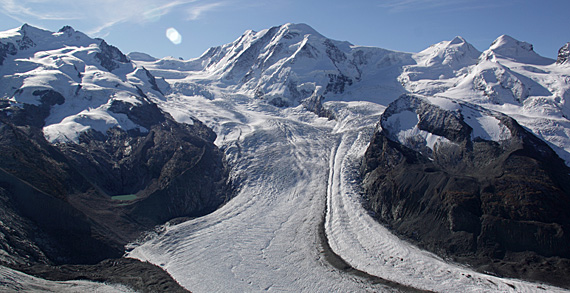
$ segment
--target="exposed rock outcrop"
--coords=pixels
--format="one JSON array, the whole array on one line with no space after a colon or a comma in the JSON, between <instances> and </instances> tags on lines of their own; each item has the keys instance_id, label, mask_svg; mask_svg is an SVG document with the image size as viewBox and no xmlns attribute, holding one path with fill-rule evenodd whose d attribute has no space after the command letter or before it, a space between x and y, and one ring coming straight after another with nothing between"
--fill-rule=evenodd
<instances>
[{"instance_id":1,"label":"exposed rock outcrop","mask_svg":"<svg viewBox=\"0 0 570 293\"><path fill-rule=\"evenodd\" d=\"M556 63L559 64L567 64L570 56L570 42L568 43L567 43L559 49Z\"/></svg>"},{"instance_id":2,"label":"exposed rock outcrop","mask_svg":"<svg viewBox=\"0 0 570 293\"><path fill-rule=\"evenodd\" d=\"M105 68L110 72L119 67L119 63L126 63L130 60L117 48L113 46L109 45L102 39L99 46L102 52L97 53L96 56L101 62L101 66Z\"/></svg>"},{"instance_id":3,"label":"exposed rock outcrop","mask_svg":"<svg viewBox=\"0 0 570 293\"><path fill-rule=\"evenodd\" d=\"M324 96L320 95L314 95L308 98L307 98L301 102L304 107L308 110L315 113L316 114L320 117L324 117L330 119L335 119L335 117L334 112L326 108L322 105L322 103L325 98Z\"/></svg>"},{"instance_id":4,"label":"exposed rock outcrop","mask_svg":"<svg viewBox=\"0 0 570 293\"><path fill-rule=\"evenodd\" d=\"M472 264L479 270L501 275L551 282L557 285L570 286L566 277L570 271L570 177L568 168L549 146L523 128L513 118L466 104L450 103L417 96L404 95L389 106L381 118L381 128L374 135L363 161L362 172L369 207L380 221L397 233L427 249L446 257ZM502 129L500 134L487 136L476 127L491 128L490 120L494 122L494 130ZM416 116L418 121L405 128L403 119ZM476 122L487 121L476 126Z\"/></svg>"},{"instance_id":5,"label":"exposed rock outcrop","mask_svg":"<svg viewBox=\"0 0 570 293\"><path fill-rule=\"evenodd\" d=\"M13 43L9 43L5 44L1 42L0 43L0 65L3 65L3 63L8 54L11 55L15 55L17 52L17 50Z\"/></svg>"},{"instance_id":6,"label":"exposed rock outcrop","mask_svg":"<svg viewBox=\"0 0 570 293\"><path fill-rule=\"evenodd\" d=\"M45 265L25 266L17 266L18 269L28 274L41 277L48 280L59 281L76 280L80 279L115 284L120 284L125 285L138 292L188 292L173 279L170 276L167 272L147 262L143 262L133 259L121 258L119 259L109 259L101 262L95 265L73 265L49 266Z\"/></svg>"}]
</instances>

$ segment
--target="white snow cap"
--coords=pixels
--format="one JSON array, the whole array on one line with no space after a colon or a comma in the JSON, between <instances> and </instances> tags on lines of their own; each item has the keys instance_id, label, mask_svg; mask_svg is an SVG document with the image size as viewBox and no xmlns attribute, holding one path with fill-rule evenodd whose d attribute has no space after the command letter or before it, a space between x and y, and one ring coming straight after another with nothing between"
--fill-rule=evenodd
<instances>
[{"instance_id":1,"label":"white snow cap","mask_svg":"<svg viewBox=\"0 0 570 293\"><path fill-rule=\"evenodd\" d=\"M507 58L533 63L548 63L547 61L542 59L549 59L539 56L533 49L533 45L529 43L517 40L507 35L502 35L495 40L491 45L488 51L490 51L496 54Z\"/></svg>"},{"instance_id":2,"label":"white snow cap","mask_svg":"<svg viewBox=\"0 0 570 293\"><path fill-rule=\"evenodd\" d=\"M432 121L436 124L446 116L459 117L472 129L471 135L471 139L481 139L499 142L511 138L513 133L495 116L500 114L477 106L466 103L462 103L443 97L431 97L415 95L413 96L404 96L394 104L389 106L390 114L382 124L382 128L390 133L392 137L404 145L417 151L422 152L426 150L424 146L434 151L436 143L452 143L450 139L430 132L426 130L420 129L420 122L423 118L431 116ZM430 104L448 112L448 114L439 113L434 116L425 111L433 111L433 109L420 106L422 102ZM434 120L433 117L439 117Z\"/></svg>"},{"instance_id":3,"label":"white snow cap","mask_svg":"<svg viewBox=\"0 0 570 293\"><path fill-rule=\"evenodd\" d=\"M158 59L148 54L140 52L131 52L126 55L130 60L137 61L141 61L154 62L158 60Z\"/></svg>"},{"instance_id":4,"label":"white snow cap","mask_svg":"<svg viewBox=\"0 0 570 293\"><path fill-rule=\"evenodd\" d=\"M457 36L450 41L443 41L433 45L417 54L418 60L418 64L425 66L433 66L438 64L451 66L452 67L460 67L475 64L481 53L461 36Z\"/></svg>"},{"instance_id":5,"label":"white snow cap","mask_svg":"<svg viewBox=\"0 0 570 293\"><path fill-rule=\"evenodd\" d=\"M290 31L291 32L297 32L303 35L308 34L320 36L323 36L315 30L310 26L308 24L302 23L287 23L283 25L282 24L281 29L286 29Z\"/></svg>"}]
</instances>

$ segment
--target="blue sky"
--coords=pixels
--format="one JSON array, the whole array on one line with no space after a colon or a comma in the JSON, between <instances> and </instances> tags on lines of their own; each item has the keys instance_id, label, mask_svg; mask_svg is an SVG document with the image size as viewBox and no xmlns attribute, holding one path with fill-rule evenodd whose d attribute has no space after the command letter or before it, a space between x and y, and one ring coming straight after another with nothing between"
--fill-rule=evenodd
<instances>
[{"instance_id":1,"label":"blue sky","mask_svg":"<svg viewBox=\"0 0 570 293\"><path fill-rule=\"evenodd\" d=\"M356 45L374 46L399 51L418 52L439 41L450 40L459 34L481 51L487 49L493 40L504 33L519 40L533 43L536 52L546 57L555 58L559 48L570 40L570 31L567 20L570 9L570 1L564 0L364 0L345 1L275 0L256 1L250 0L120 0L101 0L97 1L79 0L0 0L0 30L12 29L25 23L55 31L67 24L93 37L101 37L124 52L139 51L158 57L172 56L186 59L197 57L210 47L228 43L236 39L247 29L260 30L289 22L308 24L327 37L338 40L348 41ZM168 28L176 28L181 37L179 44L174 44L165 36Z\"/></svg>"}]
</instances>

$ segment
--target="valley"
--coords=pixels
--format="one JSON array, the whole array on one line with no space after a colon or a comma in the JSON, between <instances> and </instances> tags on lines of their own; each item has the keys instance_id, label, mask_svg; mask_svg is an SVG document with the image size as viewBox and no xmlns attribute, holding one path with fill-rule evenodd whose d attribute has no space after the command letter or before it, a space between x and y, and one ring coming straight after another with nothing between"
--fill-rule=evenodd
<instances>
[{"instance_id":1,"label":"valley","mask_svg":"<svg viewBox=\"0 0 570 293\"><path fill-rule=\"evenodd\" d=\"M67 26L54 33L26 25L0 34L0 121L2 156L0 188L0 231L5 240L0 248L0 290L74 290L75 286L109 292L126 290L171 290L199 292L223 291L246 292L254 291L337 292L373 291L564 292L568 289L545 283L539 273L556 269L554 276L564 275L568 256L561 246L568 232L568 212L555 203L568 195L563 180L570 161L570 113L566 102L570 92L570 73L563 49L558 61L538 56L530 44L502 35L482 53L460 37L433 45L419 53L398 52L328 39L307 25L290 23L257 32L247 31L233 43L211 48L198 58L183 60L170 57L158 59L143 53L123 54L119 49ZM538 242L523 246L523 251L562 261L540 263L545 266L526 273L527 280L504 277L443 253L422 233L392 229L403 221L429 221L432 210L445 233L459 232L458 248L472 247L481 221L489 220L477 210L490 207L506 223L516 217L518 227ZM514 190L475 187L503 204L476 205L475 212L462 214L437 202L447 194L442 191L406 206L406 195L431 195L430 177L481 174L489 182L498 182ZM489 249L500 262L503 245L517 253L516 237L496 229L481 245L500 245ZM542 178L556 178L527 190L511 178ZM464 190L472 186L457 183L452 193L460 204L473 197ZM547 167L539 172L516 160L522 154ZM367 182L367 173L374 170L379 182ZM394 186L393 190L368 188L373 184ZM513 169L518 176L501 179ZM94 281L76 284L76 278ZM135 275L149 273L143 281Z\"/></svg>"}]
</instances>

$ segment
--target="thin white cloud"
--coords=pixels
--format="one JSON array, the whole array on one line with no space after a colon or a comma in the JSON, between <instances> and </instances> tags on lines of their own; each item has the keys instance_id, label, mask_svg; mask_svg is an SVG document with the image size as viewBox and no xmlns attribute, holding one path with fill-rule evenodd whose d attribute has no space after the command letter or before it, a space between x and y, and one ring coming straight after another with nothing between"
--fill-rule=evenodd
<instances>
[{"instance_id":1,"label":"thin white cloud","mask_svg":"<svg viewBox=\"0 0 570 293\"><path fill-rule=\"evenodd\" d=\"M204 13L225 5L227 3L221 2L215 2L213 3L208 3L204 4L196 5L188 9L189 16L189 20L196 20L200 18Z\"/></svg>"},{"instance_id":2,"label":"thin white cloud","mask_svg":"<svg viewBox=\"0 0 570 293\"><path fill-rule=\"evenodd\" d=\"M496 1L489 2L485 4L481 3L486 1L474 0L386 0L381 2L379 6L388 10L388 11L396 13L401 12L436 9L455 10L462 10L481 9L493 7L497 7Z\"/></svg>"},{"instance_id":3,"label":"thin white cloud","mask_svg":"<svg viewBox=\"0 0 570 293\"><path fill-rule=\"evenodd\" d=\"M223 2L215 2L204 0L168 0L164 1L156 0L100 0L96 1L88 0L0 0L0 12L20 22L28 22L33 23L41 21L49 21L82 20L85 24L84 28L87 33L98 36L108 33L109 28L121 23L147 23L157 21L166 15L178 11L188 11L188 20L197 20L206 12L224 5Z\"/></svg>"},{"instance_id":4,"label":"thin white cloud","mask_svg":"<svg viewBox=\"0 0 570 293\"><path fill-rule=\"evenodd\" d=\"M45 5L49 5L49 1L37 0L27 1L38 7L40 9L33 9L25 3L26 1L0 0L0 6L3 12L8 15L20 21L28 17L39 20L72 20L77 19L80 17L71 13L61 11L51 11L43 9Z\"/></svg>"}]
</instances>

